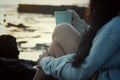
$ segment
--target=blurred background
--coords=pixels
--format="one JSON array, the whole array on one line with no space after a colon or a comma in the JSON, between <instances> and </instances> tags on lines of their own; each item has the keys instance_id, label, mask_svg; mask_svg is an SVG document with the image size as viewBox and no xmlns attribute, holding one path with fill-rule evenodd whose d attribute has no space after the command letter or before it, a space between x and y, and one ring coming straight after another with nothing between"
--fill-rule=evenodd
<instances>
[{"instance_id":1,"label":"blurred background","mask_svg":"<svg viewBox=\"0 0 120 80\"><path fill-rule=\"evenodd\" d=\"M22 59L31 60L36 61L37 60L39 56L38 55L42 53L46 48L48 48L52 40L52 33L54 29L55 25L56 26L55 22L54 11L61 10L66 10L70 8L76 10L74 11L78 12L82 19L83 17L85 8L86 8L88 4L88 0L0 0L0 35L4 34L8 34L12 35L17 38L18 47L20 52L19 58Z\"/></svg>"}]
</instances>

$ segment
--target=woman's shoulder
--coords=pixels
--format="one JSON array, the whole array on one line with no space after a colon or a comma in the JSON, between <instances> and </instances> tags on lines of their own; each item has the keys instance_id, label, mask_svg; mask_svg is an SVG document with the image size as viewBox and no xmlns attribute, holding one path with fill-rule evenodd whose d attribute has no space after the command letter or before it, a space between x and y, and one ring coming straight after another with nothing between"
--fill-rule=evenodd
<instances>
[{"instance_id":1,"label":"woman's shoulder","mask_svg":"<svg viewBox=\"0 0 120 80\"><path fill-rule=\"evenodd\" d=\"M104 25L102 27L97 33L98 34L104 34L102 33L107 34L105 33L109 34L115 31L116 33L116 30L119 30L120 33L120 16L117 16L113 18L108 22Z\"/></svg>"},{"instance_id":2,"label":"woman's shoulder","mask_svg":"<svg viewBox=\"0 0 120 80\"><path fill-rule=\"evenodd\" d=\"M114 30L112 29L116 28L114 29L120 28L120 16L115 16L117 17L112 18L109 22L104 25L106 28Z\"/></svg>"},{"instance_id":3,"label":"woman's shoulder","mask_svg":"<svg viewBox=\"0 0 120 80\"><path fill-rule=\"evenodd\" d=\"M120 16L117 16L113 18L110 22L111 23L113 27L118 28L116 27L120 28Z\"/></svg>"},{"instance_id":4,"label":"woman's shoulder","mask_svg":"<svg viewBox=\"0 0 120 80\"><path fill-rule=\"evenodd\" d=\"M110 37L114 39L117 43L120 43L120 36L119 38L120 34L120 16L117 16L113 18L107 23L97 32L96 37L104 36L105 37L110 38Z\"/></svg>"}]
</instances>

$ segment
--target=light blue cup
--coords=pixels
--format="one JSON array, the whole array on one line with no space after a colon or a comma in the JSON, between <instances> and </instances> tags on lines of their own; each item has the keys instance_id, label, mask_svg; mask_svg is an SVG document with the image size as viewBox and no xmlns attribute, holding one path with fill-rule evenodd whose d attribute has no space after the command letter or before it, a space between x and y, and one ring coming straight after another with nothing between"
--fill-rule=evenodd
<instances>
[{"instance_id":1,"label":"light blue cup","mask_svg":"<svg viewBox=\"0 0 120 80\"><path fill-rule=\"evenodd\" d=\"M72 20L72 13L67 11L55 11L55 15L56 25L62 23L67 23L71 24Z\"/></svg>"}]
</instances>

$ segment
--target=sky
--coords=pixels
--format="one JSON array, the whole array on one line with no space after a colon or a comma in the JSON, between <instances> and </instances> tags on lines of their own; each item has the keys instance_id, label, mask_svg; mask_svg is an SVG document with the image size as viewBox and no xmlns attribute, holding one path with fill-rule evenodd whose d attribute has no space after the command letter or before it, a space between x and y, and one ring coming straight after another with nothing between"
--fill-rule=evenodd
<instances>
[{"instance_id":1,"label":"sky","mask_svg":"<svg viewBox=\"0 0 120 80\"><path fill-rule=\"evenodd\" d=\"M0 4L16 4L20 3L33 4L44 4L57 5L68 4L66 5L75 4L85 4L89 1L87 0L0 0Z\"/></svg>"}]
</instances>

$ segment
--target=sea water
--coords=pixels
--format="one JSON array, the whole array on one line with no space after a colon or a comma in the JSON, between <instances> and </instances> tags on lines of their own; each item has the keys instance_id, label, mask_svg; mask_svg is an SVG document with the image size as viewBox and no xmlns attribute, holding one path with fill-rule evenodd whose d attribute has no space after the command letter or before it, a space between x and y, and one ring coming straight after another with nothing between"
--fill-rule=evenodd
<instances>
[{"instance_id":1,"label":"sea water","mask_svg":"<svg viewBox=\"0 0 120 80\"><path fill-rule=\"evenodd\" d=\"M18 8L15 6L1 6L0 9L1 13L0 14L0 22L3 24L0 26L1 32L0 30L0 34L5 34L3 33L13 35L17 40L18 46L20 53L19 57L20 59L24 59L36 61L38 58L41 53L42 55L43 50L47 49L50 44L52 41L52 33L54 29L55 25L55 20L53 15L36 14L30 13L18 13L16 9ZM5 27L8 23L10 23L15 24L12 26L6 27ZM21 24L26 27L21 27L13 26L16 25L18 25Z\"/></svg>"},{"instance_id":2,"label":"sea water","mask_svg":"<svg viewBox=\"0 0 120 80\"><path fill-rule=\"evenodd\" d=\"M14 36L15 37L16 37L18 45L18 48L20 52L19 58L22 59L24 59L36 61L39 57L39 55L41 55L43 51L49 47L51 42L52 42L52 34L54 29L56 25L55 21L55 17L52 15L39 14L29 13L18 13L17 11L18 5L0 5L0 34L9 34ZM5 26L9 23L14 24L7 27Z\"/></svg>"}]
</instances>

